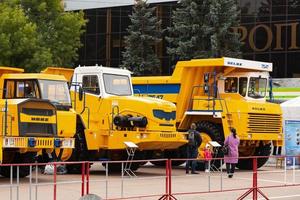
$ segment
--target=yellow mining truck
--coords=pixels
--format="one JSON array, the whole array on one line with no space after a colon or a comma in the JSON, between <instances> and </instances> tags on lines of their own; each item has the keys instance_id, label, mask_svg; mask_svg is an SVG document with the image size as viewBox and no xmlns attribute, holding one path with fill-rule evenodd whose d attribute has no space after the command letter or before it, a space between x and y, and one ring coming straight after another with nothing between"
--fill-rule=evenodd
<instances>
[{"instance_id":1,"label":"yellow mining truck","mask_svg":"<svg viewBox=\"0 0 300 200\"><path fill-rule=\"evenodd\" d=\"M177 107L176 124L177 130L182 131L187 131L192 122L196 122L202 137L203 142L200 148L200 158L206 143L212 140L223 144L224 138L230 134L229 130L230 126L236 128L239 137L241 141L239 148L240 156L268 156L271 152L271 144L276 147L282 145L283 138L282 131L282 113L280 105L272 103L266 102L266 98L269 81L269 72L272 71L272 63L261 62L223 57L224 58L200 59L196 59L188 61L179 61L174 70L172 76L149 77L133 77L133 87L137 95L144 95L164 99L175 103ZM252 164L251 160L241 159L237 166L242 169L248 169L252 168ZM267 162L267 158L258 159L258 167L262 166ZM199 163L199 167L202 168L204 164ZM223 156L220 150L218 157Z\"/></svg>"},{"instance_id":2,"label":"yellow mining truck","mask_svg":"<svg viewBox=\"0 0 300 200\"><path fill-rule=\"evenodd\" d=\"M6 67L0 67L0 106L1 110L0 115L1 122L0 145L0 163L4 164L9 163L31 163L35 161L37 154L42 156L52 153L53 156L57 156L65 160L75 146L75 141L74 137L76 129L76 113L71 110L71 104L69 92L66 79L62 76L38 74L31 74L23 73L22 69ZM26 177L30 172L28 167L23 166L19 168L19 177ZM2 166L0 169L0 174L6 177L10 177L10 167ZM17 168L13 167L13 176L17 177Z\"/></svg>"},{"instance_id":3,"label":"yellow mining truck","mask_svg":"<svg viewBox=\"0 0 300 200\"><path fill-rule=\"evenodd\" d=\"M126 160L127 158L125 142L131 142L139 146L135 158L140 159L157 158L158 155L166 154L173 157L178 154L174 152L186 143L185 135L176 131L175 121L176 115L176 106L172 103L161 99L134 97L130 73L128 70L104 67L100 66L91 66L89 67L78 67L73 71L69 69L59 68L48 68L42 73L57 74L63 74L68 78L72 78L70 87L73 106L78 115L77 120L77 124L76 147L73 152L71 160L98 160L104 158L110 160ZM119 169L120 165L115 165L109 164L110 170ZM76 172L80 170L80 166L75 170L75 165L67 170ZM140 165L137 163L133 163L132 169L137 169Z\"/></svg>"}]
</instances>

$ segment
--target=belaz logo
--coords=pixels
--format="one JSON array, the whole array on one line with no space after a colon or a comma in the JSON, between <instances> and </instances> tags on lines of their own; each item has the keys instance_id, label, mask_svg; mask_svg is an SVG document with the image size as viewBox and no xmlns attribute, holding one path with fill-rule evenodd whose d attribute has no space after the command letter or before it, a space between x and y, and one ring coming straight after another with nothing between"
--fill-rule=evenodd
<instances>
[{"instance_id":1,"label":"belaz logo","mask_svg":"<svg viewBox=\"0 0 300 200\"><path fill-rule=\"evenodd\" d=\"M36 117L32 117L31 120L34 121L45 121L46 122L50 120L48 118Z\"/></svg>"},{"instance_id":2,"label":"belaz logo","mask_svg":"<svg viewBox=\"0 0 300 200\"><path fill-rule=\"evenodd\" d=\"M252 107L252 110L261 111L265 111L266 109L262 107Z\"/></svg>"},{"instance_id":3,"label":"belaz logo","mask_svg":"<svg viewBox=\"0 0 300 200\"><path fill-rule=\"evenodd\" d=\"M242 63L230 61L228 61L227 64L229 65L242 66Z\"/></svg>"}]
</instances>

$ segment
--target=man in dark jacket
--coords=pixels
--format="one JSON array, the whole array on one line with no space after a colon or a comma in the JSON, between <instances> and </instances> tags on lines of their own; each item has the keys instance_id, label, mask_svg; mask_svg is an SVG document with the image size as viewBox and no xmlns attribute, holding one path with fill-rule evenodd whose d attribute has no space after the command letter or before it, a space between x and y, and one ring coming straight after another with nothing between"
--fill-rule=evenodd
<instances>
[{"instance_id":1,"label":"man in dark jacket","mask_svg":"<svg viewBox=\"0 0 300 200\"><path fill-rule=\"evenodd\" d=\"M190 159L196 159L198 156L198 149L200 146L202 142L202 139L199 133L196 129L196 127L197 127L195 123L192 123L189 131L188 132L187 140L188 138L187 150L187 158ZM187 160L186 165L186 174L190 173L189 172L190 166L192 170L191 173L194 174L198 174L196 171L196 167L197 161L195 160Z\"/></svg>"}]
</instances>

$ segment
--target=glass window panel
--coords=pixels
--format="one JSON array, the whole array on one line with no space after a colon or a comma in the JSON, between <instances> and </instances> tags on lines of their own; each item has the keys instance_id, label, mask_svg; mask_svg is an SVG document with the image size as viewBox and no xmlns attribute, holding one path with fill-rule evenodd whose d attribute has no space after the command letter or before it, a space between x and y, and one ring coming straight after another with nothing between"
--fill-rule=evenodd
<instances>
[{"instance_id":1,"label":"glass window panel","mask_svg":"<svg viewBox=\"0 0 300 200\"><path fill-rule=\"evenodd\" d=\"M240 77L239 80L239 93L240 95L245 97L247 92L247 81L248 81L247 77Z\"/></svg>"},{"instance_id":2,"label":"glass window panel","mask_svg":"<svg viewBox=\"0 0 300 200\"><path fill-rule=\"evenodd\" d=\"M41 96L43 99L47 99L51 101L53 103L57 103L65 105L71 106L71 100L68 87L67 82L62 81L44 80L38 80L40 86L41 92Z\"/></svg>"},{"instance_id":3,"label":"glass window panel","mask_svg":"<svg viewBox=\"0 0 300 200\"><path fill-rule=\"evenodd\" d=\"M133 95L132 94L130 81L128 76L124 75L107 74L103 74L104 85L106 93L114 95L123 96Z\"/></svg>"},{"instance_id":4,"label":"glass window panel","mask_svg":"<svg viewBox=\"0 0 300 200\"><path fill-rule=\"evenodd\" d=\"M100 93L98 77L97 75L85 75L84 77L83 75L82 86L82 87L86 93L89 93L99 95Z\"/></svg>"},{"instance_id":5,"label":"glass window panel","mask_svg":"<svg viewBox=\"0 0 300 200\"><path fill-rule=\"evenodd\" d=\"M238 82L238 78L234 77L228 77L227 79L226 77L225 84L225 93L236 93L237 91Z\"/></svg>"},{"instance_id":6,"label":"glass window panel","mask_svg":"<svg viewBox=\"0 0 300 200\"><path fill-rule=\"evenodd\" d=\"M261 78L251 77L249 83L248 96L252 98L258 99L260 98L264 98L266 94L267 79L263 78Z\"/></svg>"}]
</instances>

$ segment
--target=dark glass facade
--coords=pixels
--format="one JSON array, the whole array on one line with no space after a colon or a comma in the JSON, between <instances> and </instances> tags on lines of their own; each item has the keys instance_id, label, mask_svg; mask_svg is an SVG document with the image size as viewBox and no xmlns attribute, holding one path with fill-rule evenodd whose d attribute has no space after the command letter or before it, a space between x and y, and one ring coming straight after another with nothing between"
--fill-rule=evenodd
<instances>
[{"instance_id":1,"label":"dark glass facade","mask_svg":"<svg viewBox=\"0 0 300 200\"><path fill-rule=\"evenodd\" d=\"M238 0L240 8L240 14L241 26L232 28L241 34L241 39L244 43L243 52L243 58L248 59L262 61L273 62L273 77L283 78L292 77L300 77L300 58L300 40L300 0ZM126 29L130 22L129 17L132 11L132 6L95 9L89 9L84 11L88 20L86 32L82 38L83 42L83 46L80 50L78 64L83 65L93 65L97 64L102 65L116 67L122 62L122 52L124 49L124 41L123 39L126 34ZM171 20L172 10L176 8L177 2L153 4L156 8L156 15L162 22L161 28L164 29L171 25ZM156 52L161 61L162 73L166 75L173 73L171 67L174 64L166 52L167 42L164 40L155 46Z\"/></svg>"}]
</instances>

